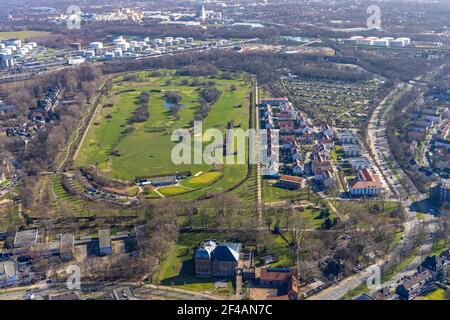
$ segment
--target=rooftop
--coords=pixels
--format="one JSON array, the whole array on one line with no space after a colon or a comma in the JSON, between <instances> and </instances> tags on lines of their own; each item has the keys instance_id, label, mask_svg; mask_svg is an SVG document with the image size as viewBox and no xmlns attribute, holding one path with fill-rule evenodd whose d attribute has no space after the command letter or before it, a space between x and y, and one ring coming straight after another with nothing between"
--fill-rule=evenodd
<instances>
[{"instance_id":1,"label":"rooftop","mask_svg":"<svg viewBox=\"0 0 450 320\"><path fill-rule=\"evenodd\" d=\"M261 268L260 271L260 278L261 280L270 281L287 281L293 274L292 270L289 268Z\"/></svg>"},{"instance_id":2,"label":"rooftop","mask_svg":"<svg viewBox=\"0 0 450 320\"><path fill-rule=\"evenodd\" d=\"M37 240L38 230L36 229L32 229L30 230L18 231L15 236L14 243L14 247L17 248L23 247L34 244Z\"/></svg>"},{"instance_id":3,"label":"rooftop","mask_svg":"<svg viewBox=\"0 0 450 320\"><path fill-rule=\"evenodd\" d=\"M280 178L280 181L286 181L298 183L302 183L305 179L300 177L284 175L283 174Z\"/></svg>"},{"instance_id":4,"label":"rooftop","mask_svg":"<svg viewBox=\"0 0 450 320\"><path fill-rule=\"evenodd\" d=\"M111 240L110 229L108 228L104 229L102 229L98 230L99 240L99 247L102 248L111 246Z\"/></svg>"}]
</instances>

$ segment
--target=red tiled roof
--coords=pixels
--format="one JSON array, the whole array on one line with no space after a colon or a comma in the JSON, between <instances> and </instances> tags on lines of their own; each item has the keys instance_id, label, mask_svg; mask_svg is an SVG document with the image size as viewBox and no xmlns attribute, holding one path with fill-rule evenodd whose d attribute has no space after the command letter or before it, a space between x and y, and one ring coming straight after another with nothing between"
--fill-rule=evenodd
<instances>
[{"instance_id":1,"label":"red tiled roof","mask_svg":"<svg viewBox=\"0 0 450 320\"><path fill-rule=\"evenodd\" d=\"M292 276L293 272L291 271L285 272L275 271L271 271L267 268L261 268L260 271L260 280L269 281L286 281Z\"/></svg>"},{"instance_id":2,"label":"red tiled roof","mask_svg":"<svg viewBox=\"0 0 450 320\"><path fill-rule=\"evenodd\" d=\"M284 175L283 174L280 178L280 182L282 180L292 182L298 183L302 183L305 179L300 177Z\"/></svg>"}]
</instances>

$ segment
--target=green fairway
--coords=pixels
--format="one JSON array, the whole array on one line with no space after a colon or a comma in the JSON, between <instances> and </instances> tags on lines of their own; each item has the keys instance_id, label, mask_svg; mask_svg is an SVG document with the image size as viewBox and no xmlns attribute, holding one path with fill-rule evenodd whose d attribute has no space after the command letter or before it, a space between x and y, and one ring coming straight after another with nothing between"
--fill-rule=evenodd
<instances>
[{"instance_id":1,"label":"green fairway","mask_svg":"<svg viewBox=\"0 0 450 320\"><path fill-rule=\"evenodd\" d=\"M167 187L159 188L158 191L165 196L172 196L182 194L190 191L190 189L182 187L174 186L172 187Z\"/></svg>"},{"instance_id":2,"label":"green fairway","mask_svg":"<svg viewBox=\"0 0 450 320\"><path fill-rule=\"evenodd\" d=\"M41 37L46 36L50 34L50 32L40 31L14 31L10 32L0 32L0 39L19 38L17 39L24 40L33 37Z\"/></svg>"},{"instance_id":3,"label":"green fairway","mask_svg":"<svg viewBox=\"0 0 450 320\"><path fill-rule=\"evenodd\" d=\"M136 176L147 176L192 171L192 177L181 184L185 187L199 189L197 193L189 192L186 196L195 198L208 192L217 192L229 189L244 179L247 171L247 164L228 164L216 166L214 172L212 164L174 164L171 158L172 150L176 143L170 140L173 130L191 128L193 119L200 112L199 91L207 86L207 81L214 81L217 88L222 92L217 102L211 105L209 113L203 121L203 132L211 127L223 131L228 121L233 121L235 127L248 129L250 84L246 83L242 74L234 79L208 78L201 77L195 78L204 84L191 86L192 77L176 76L173 70L162 70L162 77L151 77L148 72L131 73L114 79L110 94L102 100L103 106L96 115L79 152L76 162L76 166L96 165L102 173L116 179L134 180ZM129 120L139 104L138 99L141 92L149 93L148 109L150 116L143 122L129 124ZM176 91L181 97L178 118L171 113L164 98L165 91ZM202 141L204 148L211 141ZM230 89L231 85L237 86L235 92ZM225 157L225 164L229 157L236 157L232 155ZM204 172L200 175L195 176L198 172ZM192 141L199 138L193 136ZM221 148L217 150L221 153Z\"/></svg>"},{"instance_id":4,"label":"green fairway","mask_svg":"<svg viewBox=\"0 0 450 320\"><path fill-rule=\"evenodd\" d=\"M195 188L207 186L217 181L223 176L222 172L218 171L213 171L209 172L204 172L191 177L182 183L182 185L193 188Z\"/></svg>"}]
</instances>

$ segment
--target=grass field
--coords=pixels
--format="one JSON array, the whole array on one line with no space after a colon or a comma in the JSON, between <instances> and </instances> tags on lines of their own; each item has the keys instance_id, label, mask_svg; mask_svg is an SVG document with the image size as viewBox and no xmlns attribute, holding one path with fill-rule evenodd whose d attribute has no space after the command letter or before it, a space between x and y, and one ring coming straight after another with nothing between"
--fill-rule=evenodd
<instances>
[{"instance_id":1,"label":"grass field","mask_svg":"<svg viewBox=\"0 0 450 320\"><path fill-rule=\"evenodd\" d=\"M19 38L17 39L24 40L33 37L40 37L45 36L50 34L49 32L41 31L15 31L11 32L0 32L0 39Z\"/></svg>"},{"instance_id":2,"label":"grass field","mask_svg":"<svg viewBox=\"0 0 450 320\"><path fill-rule=\"evenodd\" d=\"M427 294L420 299L423 300L449 300L449 296L444 289L440 288L437 289Z\"/></svg>"},{"instance_id":3,"label":"grass field","mask_svg":"<svg viewBox=\"0 0 450 320\"><path fill-rule=\"evenodd\" d=\"M133 73L136 77L131 81L123 76L116 78L109 96L104 98L104 103L111 103L113 107L103 107L95 117L75 162L79 167L94 164L105 174L111 177L124 180L133 180L137 176L144 176L160 174L169 174L190 170L193 177L183 182L183 186L202 190L186 193L186 197L195 198L208 192L217 192L229 189L245 178L247 168L246 164L226 164L213 171L213 164L173 164L171 157L172 150L176 143L171 141L171 135L174 130L190 128L195 115L200 109L199 90L205 86L191 86L192 77L176 76L173 70L165 70L162 77L151 77L148 72ZM217 87L222 93L218 101L213 105L203 124L203 131L210 128L216 128L223 131L228 121L233 121L234 125L243 129L248 129L249 106L248 97L250 90L250 85L244 81L243 75L231 80L225 79L197 78L201 81L214 81ZM148 108L150 115L146 122L127 124L137 106L137 98L142 91L149 92L150 100ZM177 91L181 96L179 118L174 117L167 108L163 97L165 91ZM235 85L237 89L231 92L230 85ZM202 141L203 145L207 145L211 141ZM188 80L188 84L182 84L182 80ZM200 175L195 176L198 172L204 172ZM200 137L195 137L191 140L200 139Z\"/></svg>"},{"instance_id":4,"label":"grass field","mask_svg":"<svg viewBox=\"0 0 450 320\"><path fill-rule=\"evenodd\" d=\"M204 172L191 177L182 182L182 185L187 187L194 188L204 187L210 185L215 182L222 178L223 174L219 171L211 171L209 172Z\"/></svg>"},{"instance_id":5,"label":"grass field","mask_svg":"<svg viewBox=\"0 0 450 320\"><path fill-rule=\"evenodd\" d=\"M158 191L165 196L173 196L185 193L191 191L187 188L176 186L170 186L172 187L167 187L159 188Z\"/></svg>"}]
</instances>

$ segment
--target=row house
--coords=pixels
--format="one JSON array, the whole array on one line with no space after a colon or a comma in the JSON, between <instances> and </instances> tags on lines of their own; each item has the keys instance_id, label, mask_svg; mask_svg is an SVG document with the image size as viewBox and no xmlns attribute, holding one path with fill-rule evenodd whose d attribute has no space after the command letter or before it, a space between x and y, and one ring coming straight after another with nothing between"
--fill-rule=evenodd
<instances>
[{"instance_id":1,"label":"row house","mask_svg":"<svg viewBox=\"0 0 450 320\"><path fill-rule=\"evenodd\" d=\"M360 157L356 158L351 158L349 162L350 162L351 167L354 172L357 172L362 169L371 169L371 164L369 160L365 157Z\"/></svg>"},{"instance_id":2,"label":"row house","mask_svg":"<svg viewBox=\"0 0 450 320\"><path fill-rule=\"evenodd\" d=\"M344 154L349 157L360 157L362 154L362 150L361 146L354 144L344 144L343 147Z\"/></svg>"},{"instance_id":3,"label":"row house","mask_svg":"<svg viewBox=\"0 0 450 320\"><path fill-rule=\"evenodd\" d=\"M290 103L289 102L289 99L285 97L282 97L278 98L265 98L261 100L261 102L263 106L270 105L277 106Z\"/></svg>"},{"instance_id":4,"label":"row house","mask_svg":"<svg viewBox=\"0 0 450 320\"><path fill-rule=\"evenodd\" d=\"M344 144L354 144L356 143L356 139L355 135L351 132L347 131L337 132L337 136L339 143Z\"/></svg>"}]
</instances>

